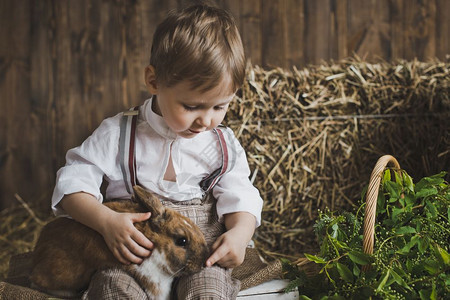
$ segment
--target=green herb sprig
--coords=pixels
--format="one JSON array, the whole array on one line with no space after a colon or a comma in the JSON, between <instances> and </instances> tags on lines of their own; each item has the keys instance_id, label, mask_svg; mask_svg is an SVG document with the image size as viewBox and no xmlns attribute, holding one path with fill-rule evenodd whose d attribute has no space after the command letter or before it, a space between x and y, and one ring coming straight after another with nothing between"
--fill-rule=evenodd
<instances>
[{"instance_id":1,"label":"green herb sprig","mask_svg":"<svg viewBox=\"0 0 450 300\"><path fill-rule=\"evenodd\" d=\"M377 203L374 252L371 256L362 252L362 226L364 219L364 195L356 211L339 213L329 211L319 212L319 217L314 228L320 247L320 253L316 255L305 254L306 258L320 266L320 271L317 275L308 277L303 271L287 260L283 260L284 277L291 280L287 291L298 288L302 299L447 299L450 295L450 222L450 187L444 179L446 172L423 178L415 184L410 176L403 170L388 169L384 172ZM364 265L370 265L368 272L361 269Z\"/></svg>"}]
</instances>

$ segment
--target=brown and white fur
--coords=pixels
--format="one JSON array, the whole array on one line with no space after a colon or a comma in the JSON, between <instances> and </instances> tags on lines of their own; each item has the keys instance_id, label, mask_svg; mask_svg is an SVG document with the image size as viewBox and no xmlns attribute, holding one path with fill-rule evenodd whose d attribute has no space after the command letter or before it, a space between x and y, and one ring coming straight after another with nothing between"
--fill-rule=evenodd
<instances>
[{"instance_id":1,"label":"brown and white fur","mask_svg":"<svg viewBox=\"0 0 450 300\"><path fill-rule=\"evenodd\" d=\"M175 276L190 274L200 271L204 265L208 254L208 250L204 236L198 227L188 218L169 208L165 208L157 197L139 187L134 187L137 202L125 201L109 202L104 204L117 212L151 212L151 218L144 222L135 223L135 227L154 243L154 248L151 255L140 264L122 265L113 255L100 234L87 226L68 218L58 218L49 223L43 228L34 250L31 278L34 287L51 294L59 296L76 296L88 287L91 278L97 270L112 267L120 267L133 276L153 299L165 299L169 298L172 281Z\"/></svg>"}]
</instances>

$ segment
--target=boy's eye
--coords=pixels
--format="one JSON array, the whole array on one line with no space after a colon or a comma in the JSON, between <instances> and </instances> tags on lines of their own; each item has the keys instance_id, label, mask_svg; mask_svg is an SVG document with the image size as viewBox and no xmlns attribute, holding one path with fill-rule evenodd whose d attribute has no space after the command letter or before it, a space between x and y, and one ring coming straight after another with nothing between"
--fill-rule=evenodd
<instances>
[{"instance_id":1,"label":"boy's eye","mask_svg":"<svg viewBox=\"0 0 450 300\"><path fill-rule=\"evenodd\" d=\"M187 111L192 111L196 110L201 109L201 107L195 106L191 106L184 104L183 103L183 108ZM226 106L214 106L214 110L218 111L226 109Z\"/></svg>"},{"instance_id":2,"label":"boy's eye","mask_svg":"<svg viewBox=\"0 0 450 300\"><path fill-rule=\"evenodd\" d=\"M184 105L183 103L183 108L188 111L192 111L196 109L198 108L194 106L192 106Z\"/></svg>"}]
</instances>

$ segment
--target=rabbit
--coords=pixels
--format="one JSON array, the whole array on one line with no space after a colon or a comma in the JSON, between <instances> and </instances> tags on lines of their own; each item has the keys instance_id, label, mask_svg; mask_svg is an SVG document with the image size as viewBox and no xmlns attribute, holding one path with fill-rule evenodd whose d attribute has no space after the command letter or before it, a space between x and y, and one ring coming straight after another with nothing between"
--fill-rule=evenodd
<instances>
[{"instance_id":1,"label":"rabbit","mask_svg":"<svg viewBox=\"0 0 450 300\"><path fill-rule=\"evenodd\" d=\"M45 225L40 234L33 253L32 262L32 269L30 278L33 287L53 295L61 297L72 297L79 296L88 286L91 278L97 270L112 267L119 267L131 274L153 299L169 299L173 277L199 272L204 266L209 251L203 234L198 227L190 219L171 209L163 206L157 197L139 186L134 186L135 202L129 201L118 201L104 203L110 208L119 212L152 212L149 220L135 224L136 228L154 243L154 248L151 255L143 260L141 264L123 265L115 258L101 235L96 231L69 218L58 218Z\"/></svg>"}]
</instances>

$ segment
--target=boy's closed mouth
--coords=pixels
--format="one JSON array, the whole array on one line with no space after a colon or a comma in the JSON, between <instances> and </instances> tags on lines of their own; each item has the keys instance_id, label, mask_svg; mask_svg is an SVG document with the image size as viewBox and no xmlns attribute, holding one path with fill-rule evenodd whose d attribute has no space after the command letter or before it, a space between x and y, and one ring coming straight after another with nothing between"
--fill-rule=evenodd
<instances>
[{"instance_id":1,"label":"boy's closed mouth","mask_svg":"<svg viewBox=\"0 0 450 300\"><path fill-rule=\"evenodd\" d=\"M197 134L202 132L204 131L198 131L190 129L188 130L192 133L193 133Z\"/></svg>"}]
</instances>

